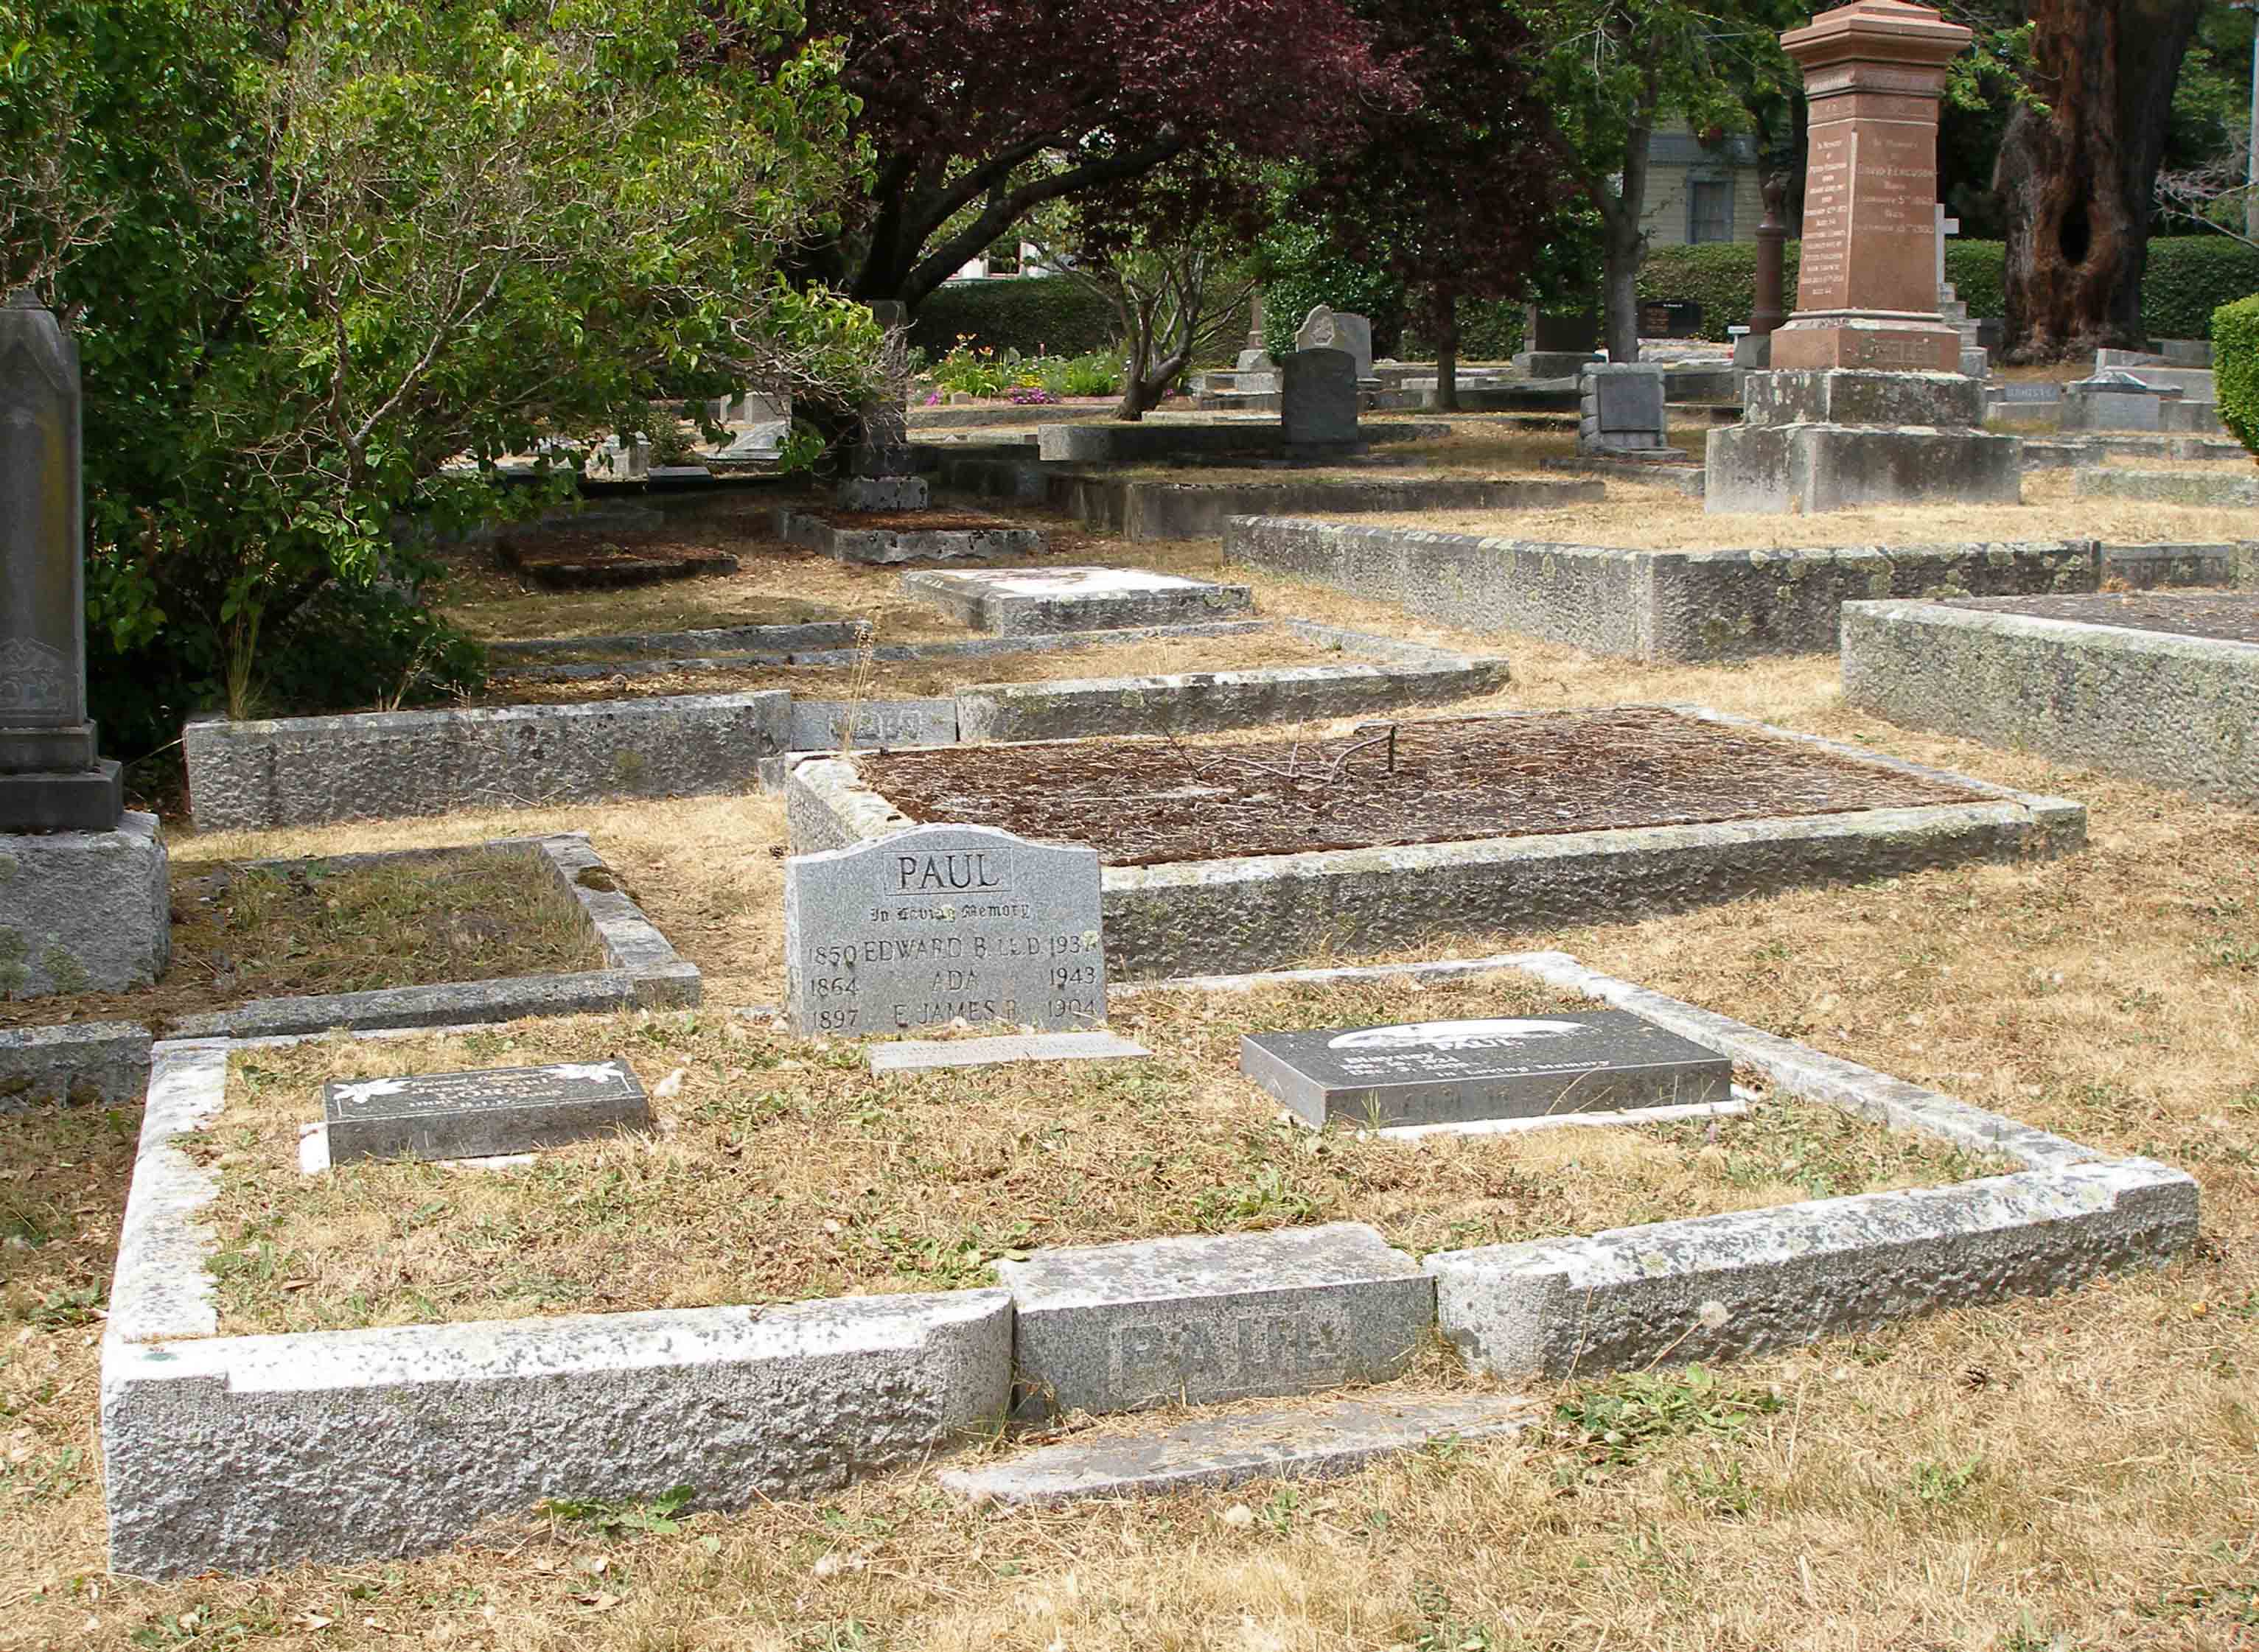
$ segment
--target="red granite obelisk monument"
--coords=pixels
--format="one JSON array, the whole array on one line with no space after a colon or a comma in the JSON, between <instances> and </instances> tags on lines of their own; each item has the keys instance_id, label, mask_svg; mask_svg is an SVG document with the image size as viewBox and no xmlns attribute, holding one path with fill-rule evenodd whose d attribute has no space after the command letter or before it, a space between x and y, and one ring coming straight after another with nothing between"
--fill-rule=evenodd
<instances>
[{"instance_id":1,"label":"red granite obelisk monument","mask_svg":"<svg viewBox=\"0 0 2259 1652\"><path fill-rule=\"evenodd\" d=\"M1909 0L1852 0L1782 38L1804 72L1811 116L1804 237L1796 312L1770 336L1770 370L1742 374L1742 422L1708 434L1704 507L1709 512L1810 512L1932 503L2020 503L2021 442L1985 431L1985 381L1961 375L1962 338L1940 313L1936 167L1938 112L1949 63L1971 41L1971 32Z\"/></svg>"},{"instance_id":2,"label":"red granite obelisk monument","mask_svg":"<svg viewBox=\"0 0 2259 1652\"><path fill-rule=\"evenodd\" d=\"M1908 0L1854 0L1783 36L1782 45L1802 71L1811 113L1805 217L1796 312L1773 337L1771 367L1956 372L1962 339L1938 310L1936 182L1939 108L1949 62L1970 45L1973 32Z\"/></svg>"}]
</instances>

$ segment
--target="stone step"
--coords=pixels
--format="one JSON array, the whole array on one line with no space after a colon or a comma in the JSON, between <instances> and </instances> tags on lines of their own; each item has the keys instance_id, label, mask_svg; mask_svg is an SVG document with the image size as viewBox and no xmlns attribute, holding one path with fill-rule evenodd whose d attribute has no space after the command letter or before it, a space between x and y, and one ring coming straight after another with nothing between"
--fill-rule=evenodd
<instances>
[{"instance_id":1,"label":"stone step","mask_svg":"<svg viewBox=\"0 0 2259 1652\"><path fill-rule=\"evenodd\" d=\"M946 1489L976 1501L1044 1506L1093 1499L1160 1495L1201 1487L1226 1487L1260 1478L1310 1479L1346 1476L1378 1459L1441 1442L1511 1436L1541 1418L1543 1410L1524 1396L1387 1395L1356 1396L1241 1413L1192 1419L1161 1432L1116 1429L1027 1451L985 1468L944 1470L938 1478Z\"/></svg>"},{"instance_id":2,"label":"stone step","mask_svg":"<svg viewBox=\"0 0 2259 1652\"><path fill-rule=\"evenodd\" d=\"M1433 1285L1416 1262L1365 1224L1344 1222L1311 1228L1044 1250L1024 1261L1000 1260L995 1270L1015 1302L1015 1354L1024 1417L1080 1410L1103 1414L1174 1403L1189 1405L1311 1393L1350 1383L1386 1381L1402 1374L1433 1321Z\"/></svg>"}]
</instances>

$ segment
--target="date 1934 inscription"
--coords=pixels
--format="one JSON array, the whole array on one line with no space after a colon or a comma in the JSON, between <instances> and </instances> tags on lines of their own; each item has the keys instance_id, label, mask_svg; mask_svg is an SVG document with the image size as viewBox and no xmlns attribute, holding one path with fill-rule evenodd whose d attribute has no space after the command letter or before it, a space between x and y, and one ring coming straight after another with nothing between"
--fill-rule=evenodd
<instances>
[{"instance_id":1,"label":"date 1934 inscription","mask_svg":"<svg viewBox=\"0 0 2259 1652\"><path fill-rule=\"evenodd\" d=\"M958 1020L1055 1028L1090 1027L1105 1019L1105 977L1096 854L1085 847L1032 844L991 828L930 826L847 850L795 858L787 864L786 902L791 1018L798 1030L859 1036Z\"/></svg>"}]
</instances>

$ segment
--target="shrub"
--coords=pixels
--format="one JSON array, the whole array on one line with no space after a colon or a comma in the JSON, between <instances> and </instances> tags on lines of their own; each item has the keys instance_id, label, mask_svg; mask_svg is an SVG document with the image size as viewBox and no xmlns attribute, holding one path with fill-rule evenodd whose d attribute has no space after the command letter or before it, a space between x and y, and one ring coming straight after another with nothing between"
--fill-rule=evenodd
<instances>
[{"instance_id":1,"label":"shrub","mask_svg":"<svg viewBox=\"0 0 2259 1652\"><path fill-rule=\"evenodd\" d=\"M1121 394L1124 374L1122 362L1111 353L1094 352L1053 364L1045 375L1045 386L1063 396L1094 397Z\"/></svg>"},{"instance_id":2,"label":"shrub","mask_svg":"<svg viewBox=\"0 0 2259 1652\"><path fill-rule=\"evenodd\" d=\"M1118 324L1110 303L1075 281L1058 277L1029 277L964 283L938 288L917 308L910 330L911 345L940 357L961 341L1000 352L1074 355L1113 347Z\"/></svg>"},{"instance_id":3,"label":"shrub","mask_svg":"<svg viewBox=\"0 0 2259 1652\"><path fill-rule=\"evenodd\" d=\"M1520 300L1462 301L1459 309L1460 341L1459 360L1464 362L1507 360L1522 348L1525 304ZM1404 360L1431 361L1436 353L1433 343L1408 326L1403 334L1400 352Z\"/></svg>"},{"instance_id":4,"label":"shrub","mask_svg":"<svg viewBox=\"0 0 2259 1652\"><path fill-rule=\"evenodd\" d=\"M2210 317L2220 415L2231 431L2255 453L2259 453L2259 295L2220 306Z\"/></svg>"},{"instance_id":5,"label":"shrub","mask_svg":"<svg viewBox=\"0 0 2259 1652\"><path fill-rule=\"evenodd\" d=\"M2142 289L2142 327L2150 338L2201 338L2206 337L2220 309L2259 290L2259 250L2220 236L2208 235L2152 240Z\"/></svg>"}]
</instances>

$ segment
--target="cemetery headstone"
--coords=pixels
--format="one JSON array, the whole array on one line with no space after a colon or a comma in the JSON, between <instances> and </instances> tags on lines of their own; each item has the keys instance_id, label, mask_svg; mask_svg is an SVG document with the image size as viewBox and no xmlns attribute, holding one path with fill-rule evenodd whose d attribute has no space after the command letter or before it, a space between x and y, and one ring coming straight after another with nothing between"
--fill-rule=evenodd
<instances>
[{"instance_id":1,"label":"cemetery headstone","mask_svg":"<svg viewBox=\"0 0 2259 1652\"><path fill-rule=\"evenodd\" d=\"M1236 362L1236 367L1241 372L1261 371L1270 367L1270 355L1265 343L1264 302L1259 290L1251 298L1250 329Z\"/></svg>"},{"instance_id":2,"label":"cemetery headstone","mask_svg":"<svg viewBox=\"0 0 2259 1652\"><path fill-rule=\"evenodd\" d=\"M1638 365L1594 364L1581 368L1578 452L1586 454L1655 450L1668 446L1664 373L1661 367Z\"/></svg>"},{"instance_id":3,"label":"cemetery headstone","mask_svg":"<svg viewBox=\"0 0 2259 1652\"><path fill-rule=\"evenodd\" d=\"M2157 431L2163 427L2162 405L2171 393L2160 390L2122 370L2108 370L2065 386L2062 407L2062 425L2064 430Z\"/></svg>"},{"instance_id":4,"label":"cemetery headstone","mask_svg":"<svg viewBox=\"0 0 2259 1652\"><path fill-rule=\"evenodd\" d=\"M646 438L639 434L630 438L612 435L588 456L586 474L589 481L609 482L644 482L649 478L651 445Z\"/></svg>"},{"instance_id":5,"label":"cemetery headstone","mask_svg":"<svg viewBox=\"0 0 2259 1652\"><path fill-rule=\"evenodd\" d=\"M1355 360L1346 352L1330 348L1297 349L1281 363L1281 411L1285 438L1290 449L1301 447L1336 447L1355 443L1358 438L1358 386Z\"/></svg>"},{"instance_id":6,"label":"cemetery headstone","mask_svg":"<svg viewBox=\"0 0 2259 1652\"><path fill-rule=\"evenodd\" d=\"M479 1070L385 1079L331 1081L323 1087L324 1124L332 1165L359 1159L396 1157L436 1160L500 1157L651 1126L649 1100L627 1062L615 1058L594 1063Z\"/></svg>"},{"instance_id":7,"label":"cemetery headstone","mask_svg":"<svg viewBox=\"0 0 2259 1652\"><path fill-rule=\"evenodd\" d=\"M859 408L862 437L850 456L850 474L840 482L836 495L838 505L853 511L893 511L924 509L930 502L929 484L917 474L908 433L908 401L910 381L907 310L901 303L887 300L869 306L885 333L881 360L882 393Z\"/></svg>"},{"instance_id":8,"label":"cemetery headstone","mask_svg":"<svg viewBox=\"0 0 2259 1652\"><path fill-rule=\"evenodd\" d=\"M1099 858L1091 847L1034 843L994 828L936 824L837 850L793 857L787 862L785 910L788 1017L798 1032L861 1036L953 1022L1001 1022L1046 1030L1087 1029L1103 1023L1107 1012Z\"/></svg>"},{"instance_id":9,"label":"cemetery headstone","mask_svg":"<svg viewBox=\"0 0 2259 1652\"><path fill-rule=\"evenodd\" d=\"M1333 349L1348 352L1355 361L1355 377L1361 384L1373 380L1372 331L1370 318L1353 313L1334 311L1325 305L1314 306L1297 332L1294 345L1298 350Z\"/></svg>"},{"instance_id":10,"label":"cemetery headstone","mask_svg":"<svg viewBox=\"0 0 2259 1652\"><path fill-rule=\"evenodd\" d=\"M1481 1019L1252 1035L1243 1037L1241 1065L1244 1073L1313 1127L1337 1119L1374 1128L1533 1117L1558 1113L1723 1103L1731 1098L1731 1062L1627 1011L1581 1009L1556 1016Z\"/></svg>"},{"instance_id":11,"label":"cemetery headstone","mask_svg":"<svg viewBox=\"0 0 2259 1652\"><path fill-rule=\"evenodd\" d=\"M80 375L76 343L27 289L0 304L0 1000L96 990L118 991L153 984L170 957L168 856L153 815L123 810L121 765L99 758L96 727L87 713Z\"/></svg>"}]
</instances>

